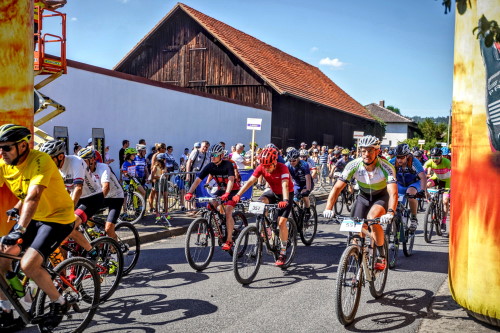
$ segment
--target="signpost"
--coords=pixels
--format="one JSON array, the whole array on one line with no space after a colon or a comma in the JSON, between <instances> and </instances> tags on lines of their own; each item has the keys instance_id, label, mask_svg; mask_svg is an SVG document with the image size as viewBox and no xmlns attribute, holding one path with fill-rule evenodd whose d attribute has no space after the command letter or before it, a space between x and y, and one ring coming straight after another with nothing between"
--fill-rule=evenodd
<instances>
[{"instance_id":1,"label":"signpost","mask_svg":"<svg viewBox=\"0 0 500 333\"><path fill-rule=\"evenodd\" d=\"M255 140L255 131L257 130L261 131L261 127L262 119L260 118L247 118L247 124L246 129L248 130L252 130L252 145L251 150L252 148L251 159L251 166L253 169L254 165L254 160Z\"/></svg>"},{"instance_id":2,"label":"signpost","mask_svg":"<svg viewBox=\"0 0 500 333\"><path fill-rule=\"evenodd\" d=\"M364 132L362 131L353 131L353 138L357 140L356 143L357 156L359 156L359 139L360 139L364 136Z\"/></svg>"},{"instance_id":3,"label":"signpost","mask_svg":"<svg viewBox=\"0 0 500 333\"><path fill-rule=\"evenodd\" d=\"M425 144L425 140L421 139L417 141L419 142L418 143L420 146L420 150L424 149L423 148L423 144Z\"/></svg>"}]
</instances>

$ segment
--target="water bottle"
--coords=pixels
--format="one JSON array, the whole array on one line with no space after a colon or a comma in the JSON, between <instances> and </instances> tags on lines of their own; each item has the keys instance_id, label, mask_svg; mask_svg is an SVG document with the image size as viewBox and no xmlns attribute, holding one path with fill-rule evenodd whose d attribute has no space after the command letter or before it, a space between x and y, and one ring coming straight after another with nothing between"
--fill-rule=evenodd
<instances>
[{"instance_id":1,"label":"water bottle","mask_svg":"<svg viewBox=\"0 0 500 333\"><path fill-rule=\"evenodd\" d=\"M23 297L25 294L24 289L21 282L18 277L17 274L11 271L7 271L6 278L13 289L16 293L19 298Z\"/></svg>"},{"instance_id":2,"label":"water bottle","mask_svg":"<svg viewBox=\"0 0 500 333\"><path fill-rule=\"evenodd\" d=\"M56 248L53 253L49 256L49 259L52 264L54 267L56 266L64 260L64 258L59 248Z\"/></svg>"}]
</instances>

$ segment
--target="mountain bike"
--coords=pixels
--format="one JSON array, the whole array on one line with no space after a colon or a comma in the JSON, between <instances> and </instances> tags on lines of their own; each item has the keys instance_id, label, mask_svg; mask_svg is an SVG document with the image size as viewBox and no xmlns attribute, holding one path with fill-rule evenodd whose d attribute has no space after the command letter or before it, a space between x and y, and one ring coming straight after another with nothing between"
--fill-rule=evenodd
<instances>
[{"instance_id":1,"label":"mountain bike","mask_svg":"<svg viewBox=\"0 0 500 333\"><path fill-rule=\"evenodd\" d=\"M257 220L256 225L251 225L245 228L240 234L235 244L233 256L233 270L236 280L240 283L244 285L251 283L257 274L261 265L262 253L262 245L265 244L268 253L273 255L275 261L279 258L281 244L277 222L278 218L278 208L276 204L267 204L260 202L251 202L249 206L249 212L257 215ZM286 261L280 268L285 269L289 267L294 258L297 246L297 227L295 223L291 218L287 220L288 235Z\"/></svg>"},{"instance_id":2,"label":"mountain bike","mask_svg":"<svg viewBox=\"0 0 500 333\"><path fill-rule=\"evenodd\" d=\"M122 211L118 220L120 222L129 222L133 224L137 223L144 215L146 207L146 203L145 199L137 190L139 185L140 185L139 181L132 177L128 182L123 182L123 188L125 197L124 204Z\"/></svg>"},{"instance_id":3,"label":"mountain bike","mask_svg":"<svg viewBox=\"0 0 500 333\"><path fill-rule=\"evenodd\" d=\"M19 284L15 287L2 276L0 280L0 289L11 303L25 325L31 323L36 324L41 332L82 332L90 323L99 305L100 285L99 276L93 263L88 259L77 257L64 260L54 268L44 266L57 289L64 298L69 306L69 310L64 316L60 324L56 327L48 327L43 322L43 315L49 312L50 298L31 280L21 271L20 266L22 256L15 256L0 252L0 258L13 259L13 270L8 274L13 274L11 280L15 279Z\"/></svg>"},{"instance_id":4,"label":"mountain bike","mask_svg":"<svg viewBox=\"0 0 500 333\"><path fill-rule=\"evenodd\" d=\"M431 243L434 231L434 227L437 235L442 236L443 234L441 230L441 223L444 216L443 194L449 190L441 189L427 189L430 196L425 214L424 234L424 238L427 243Z\"/></svg>"},{"instance_id":5,"label":"mountain bike","mask_svg":"<svg viewBox=\"0 0 500 333\"><path fill-rule=\"evenodd\" d=\"M215 238L217 238L219 246L222 246L226 241L228 237L226 227L226 219L225 215L219 211L219 207L224 212L224 203L218 198L205 197L194 199L201 203L208 203L206 208L200 209L202 216L192 221L187 230L185 244L185 253L186 259L191 267L198 271L204 270L210 263L214 254L215 244ZM232 215L234 222L233 234L231 235L233 243L237 239L240 233L248 224L246 217L241 211L233 211ZM218 202L219 206L217 208L212 204L212 200ZM233 255L233 250L228 250L229 255Z\"/></svg>"},{"instance_id":6,"label":"mountain bike","mask_svg":"<svg viewBox=\"0 0 500 333\"><path fill-rule=\"evenodd\" d=\"M411 211L409 207L408 199L415 199L419 196L406 194L402 195L398 195L398 204L395 215L391 223L386 226L385 235L388 242L388 256L387 260L390 269L395 268L400 244L402 245L404 255L407 257L412 256L415 237L415 232L410 230L410 223Z\"/></svg>"},{"instance_id":7,"label":"mountain bike","mask_svg":"<svg viewBox=\"0 0 500 333\"><path fill-rule=\"evenodd\" d=\"M383 294L386 283L388 271L388 265L386 265L384 270L375 270L375 258L379 256L387 258L388 249L387 240L384 241L383 253L379 253L378 247L371 248L369 237L362 237L358 235L359 231L368 236L372 225L379 224L379 218L373 219L365 219L337 216L337 221L341 223L340 231L350 233L349 238L349 244L344 251L339 262L335 290L335 299L334 308L339 322L344 325L350 325L354 320L359 304L362 287L368 282L370 293L375 298L380 298ZM368 230L362 228L364 223L368 223Z\"/></svg>"},{"instance_id":8,"label":"mountain bike","mask_svg":"<svg viewBox=\"0 0 500 333\"><path fill-rule=\"evenodd\" d=\"M309 246L311 245L315 237L317 231L318 219L317 212L315 206L310 205L310 215L306 220L306 209L303 202L301 195L297 196L294 196L292 211L292 217L295 222L301 239L304 245Z\"/></svg>"},{"instance_id":9,"label":"mountain bike","mask_svg":"<svg viewBox=\"0 0 500 333\"><path fill-rule=\"evenodd\" d=\"M334 205L335 214L338 215L342 214L343 207L345 206L349 213L353 207L356 196L353 183L349 182L342 190L336 201ZM334 185L338 181L338 177L342 174L339 172L334 172Z\"/></svg>"}]
</instances>

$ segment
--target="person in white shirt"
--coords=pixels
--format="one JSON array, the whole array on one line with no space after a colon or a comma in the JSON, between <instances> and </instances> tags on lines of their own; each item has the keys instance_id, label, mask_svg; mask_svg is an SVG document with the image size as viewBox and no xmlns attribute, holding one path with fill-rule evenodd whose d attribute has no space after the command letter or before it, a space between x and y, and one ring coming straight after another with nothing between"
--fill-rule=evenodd
<instances>
[{"instance_id":1,"label":"person in white shirt","mask_svg":"<svg viewBox=\"0 0 500 333\"><path fill-rule=\"evenodd\" d=\"M249 161L243 156L240 154L243 152L244 146L242 143L238 143L236 146L236 151L232 154L231 158L236 164L239 170L240 169L246 169L244 168L252 163Z\"/></svg>"}]
</instances>

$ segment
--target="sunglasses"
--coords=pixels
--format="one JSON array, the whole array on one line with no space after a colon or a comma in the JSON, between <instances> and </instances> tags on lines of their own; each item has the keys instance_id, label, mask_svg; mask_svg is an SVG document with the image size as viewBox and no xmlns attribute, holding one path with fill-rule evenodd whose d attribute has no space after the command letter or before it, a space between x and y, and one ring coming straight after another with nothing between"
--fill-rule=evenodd
<instances>
[{"instance_id":1,"label":"sunglasses","mask_svg":"<svg viewBox=\"0 0 500 333\"><path fill-rule=\"evenodd\" d=\"M10 145L6 145L0 146L0 148L2 151L9 152L13 149L11 148L19 143L17 142L15 143L14 143Z\"/></svg>"},{"instance_id":2,"label":"sunglasses","mask_svg":"<svg viewBox=\"0 0 500 333\"><path fill-rule=\"evenodd\" d=\"M439 156L432 156L431 159L435 159L437 160L441 157ZM0 146L0 148L1 148L1 147Z\"/></svg>"},{"instance_id":3,"label":"sunglasses","mask_svg":"<svg viewBox=\"0 0 500 333\"><path fill-rule=\"evenodd\" d=\"M220 156L220 154L211 154L212 157L216 157Z\"/></svg>"},{"instance_id":4,"label":"sunglasses","mask_svg":"<svg viewBox=\"0 0 500 333\"><path fill-rule=\"evenodd\" d=\"M396 156L396 159L402 159L406 158L406 155L402 156Z\"/></svg>"},{"instance_id":5,"label":"sunglasses","mask_svg":"<svg viewBox=\"0 0 500 333\"><path fill-rule=\"evenodd\" d=\"M290 162L295 162L298 160L296 159L289 159Z\"/></svg>"}]
</instances>

